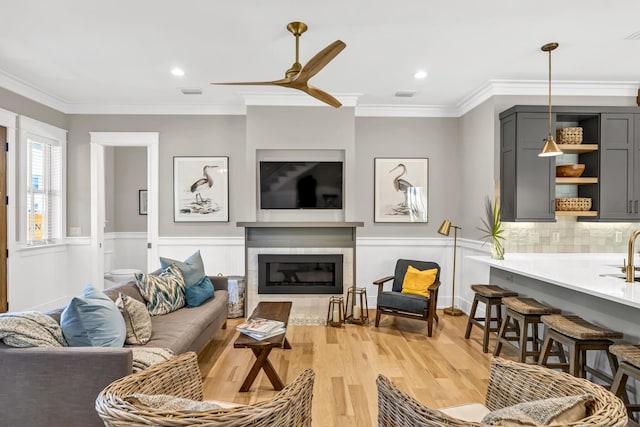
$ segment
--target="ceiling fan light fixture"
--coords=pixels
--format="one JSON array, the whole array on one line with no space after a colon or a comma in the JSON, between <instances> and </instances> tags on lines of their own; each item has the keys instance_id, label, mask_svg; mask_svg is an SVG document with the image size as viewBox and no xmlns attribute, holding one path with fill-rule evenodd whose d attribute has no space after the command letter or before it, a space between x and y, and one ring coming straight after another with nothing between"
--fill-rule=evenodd
<instances>
[{"instance_id":1,"label":"ceiling fan light fixture","mask_svg":"<svg viewBox=\"0 0 640 427\"><path fill-rule=\"evenodd\" d=\"M563 153L558 146L555 141L552 134L552 113L551 90L551 52L556 49L559 45L557 42L552 42L546 44L541 47L541 50L549 53L548 66L548 135L545 140L545 143L542 149L538 154L539 157L548 157L561 155Z\"/></svg>"}]
</instances>

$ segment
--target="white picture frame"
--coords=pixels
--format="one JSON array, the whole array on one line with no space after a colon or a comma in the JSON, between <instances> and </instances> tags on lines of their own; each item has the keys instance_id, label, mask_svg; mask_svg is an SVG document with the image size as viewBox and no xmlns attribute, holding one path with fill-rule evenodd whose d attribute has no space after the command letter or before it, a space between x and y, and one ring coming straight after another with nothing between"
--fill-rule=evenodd
<instances>
[{"instance_id":1,"label":"white picture frame","mask_svg":"<svg viewBox=\"0 0 640 427\"><path fill-rule=\"evenodd\" d=\"M390 222L395 223L410 222L424 223L428 222L428 158L374 158L374 222L379 223Z\"/></svg>"},{"instance_id":2,"label":"white picture frame","mask_svg":"<svg viewBox=\"0 0 640 427\"><path fill-rule=\"evenodd\" d=\"M228 167L229 157L185 157L175 156L174 161L174 222L229 222L229 172Z\"/></svg>"}]
</instances>

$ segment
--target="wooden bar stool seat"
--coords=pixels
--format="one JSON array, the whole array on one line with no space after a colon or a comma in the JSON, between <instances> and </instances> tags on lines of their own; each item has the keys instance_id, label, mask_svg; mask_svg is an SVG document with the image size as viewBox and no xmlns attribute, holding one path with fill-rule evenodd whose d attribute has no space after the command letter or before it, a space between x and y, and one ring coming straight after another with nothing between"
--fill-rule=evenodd
<instances>
[{"instance_id":1,"label":"wooden bar stool seat","mask_svg":"<svg viewBox=\"0 0 640 427\"><path fill-rule=\"evenodd\" d=\"M630 404L626 392L626 384L629 377L633 378L640 384L640 345L619 344L610 346L609 351L618 358L620 363L615 375L614 380L611 387L611 391L623 400L630 416L632 412L640 412L640 404Z\"/></svg>"},{"instance_id":2,"label":"wooden bar stool seat","mask_svg":"<svg viewBox=\"0 0 640 427\"><path fill-rule=\"evenodd\" d=\"M494 285L474 284L471 287L475 294L465 334L466 339L470 338L471 329L474 324L483 330L483 339L482 344L484 353L488 353L489 336L490 332L498 332L502 321L502 315L501 306L503 297L513 297L519 294ZM479 302L485 303L485 317L476 317L476 311ZM495 306L495 317L493 317L492 310Z\"/></svg>"},{"instance_id":3,"label":"wooden bar stool seat","mask_svg":"<svg viewBox=\"0 0 640 427\"><path fill-rule=\"evenodd\" d=\"M518 342L519 362L525 363L528 355L533 357L536 364L540 352L539 347L541 341L538 335L538 326L541 322L541 316L551 314L559 314L560 310L543 304L532 298L514 297L506 297L502 299L502 303L506 308L505 316L503 320L498 334L498 338L493 355L499 357L503 344L510 344L515 346L512 342ZM527 342L531 342L531 350L527 349ZM514 327L509 326L512 321L516 324ZM529 325L531 325L531 336L529 333ZM509 334L510 330L513 334Z\"/></svg>"},{"instance_id":4,"label":"wooden bar stool seat","mask_svg":"<svg viewBox=\"0 0 640 427\"><path fill-rule=\"evenodd\" d=\"M621 332L613 331L588 322L577 315L562 315L554 314L541 316L541 320L547 327L543 345L540 353L539 364L552 368L559 368L577 377L585 377L587 371L605 381L612 382L612 378L600 371L587 366L587 351L594 351L598 350L605 351L611 368L612 376L618 370L617 358L608 350L613 343L610 339L620 339L624 337ZM551 347L555 342L567 346L569 355L569 363L548 363Z\"/></svg>"}]
</instances>

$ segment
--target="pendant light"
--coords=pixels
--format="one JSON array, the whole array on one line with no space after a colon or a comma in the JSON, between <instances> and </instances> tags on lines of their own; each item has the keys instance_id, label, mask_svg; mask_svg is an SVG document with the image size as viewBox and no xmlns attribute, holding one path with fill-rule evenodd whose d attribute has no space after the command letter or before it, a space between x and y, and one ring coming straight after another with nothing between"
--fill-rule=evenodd
<instances>
[{"instance_id":1,"label":"pendant light","mask_svg":"<svg viewBox=\"0 0 640 427\"><path fill-rule=\"evenodd\" d=\"M552 106L551 99L551 51L555 50L560 44L553 42L545 44L541 48L541 50L549 53L549 58L548 62L549 66L548 100L548 135L546 138L545 143L542 149L538 154L539 157L544 157L557 156L563 154L562 152L556 143L552 134L552 114L551 110Z\"/></svg>"}]
</instances>

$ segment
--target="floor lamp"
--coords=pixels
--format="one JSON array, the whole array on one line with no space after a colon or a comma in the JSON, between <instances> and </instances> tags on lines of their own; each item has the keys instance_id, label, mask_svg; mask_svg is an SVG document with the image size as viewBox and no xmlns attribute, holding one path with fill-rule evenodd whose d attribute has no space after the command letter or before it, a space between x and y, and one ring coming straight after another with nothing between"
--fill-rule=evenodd
<instances>
[{"instance_id":1,"label":"floor lamp","mask_svg":"<svg viewBox=\"0 0 640 427\"><path fill-rule=\"evenodd\" d=\"M438 233L445 236L449 236L450 230L452 228L454 228L454 244L453 267L452 292L452 306L443 310L445 314L454 316L458 316L464 314L461 310L454 307L455 299L455 285L456 263L457 234L457 230L461 228L451 224L450 220L444 220L442 224L438 230Z\"/></svg>"}]
</instances>

